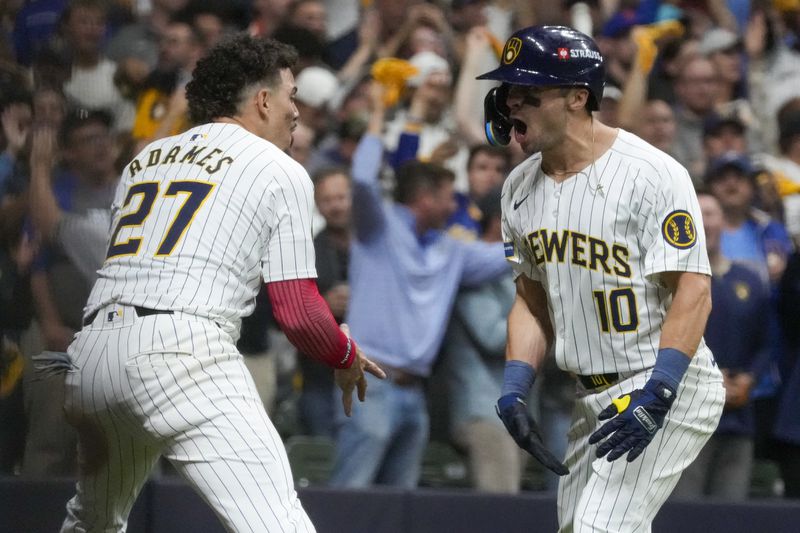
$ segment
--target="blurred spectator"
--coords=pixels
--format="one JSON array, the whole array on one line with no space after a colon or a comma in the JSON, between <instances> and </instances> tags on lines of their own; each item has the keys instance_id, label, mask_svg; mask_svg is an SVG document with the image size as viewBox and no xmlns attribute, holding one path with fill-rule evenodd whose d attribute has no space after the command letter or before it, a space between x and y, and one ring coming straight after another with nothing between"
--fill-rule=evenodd
<instances>
[{"instance_id":1,"label":"blurred spectator","mask_svg":"<svg viewBox=\"0 0 800 533\"><path fill-rule=\"evenodd\" d=\"M677 125L672 108L664 100L655 99L647 101L642 110L635 132L643 139L657 148L673 156L673 150L677 129Z\"/></svg>"},{"instance_id":2,"label":"blurred spectator","mask_svg":"<svg viewBox=\"0 0 800 533\"><path fill-rule=\"evenodd\" d=\"M724 115L712 112L703 122L703 146L706 158L710 160L715 160L729 152L743 154L748 153L748 145L746 137L746 127L743 121L735 114Z\"/></svg>"},{"instance_id":3,"label":"blurred spectator","mask_svg":"<svg viewBox=\"0 0 800 533\"><path fill-rule=\"evenodd\" d=\"M301 122L298 122L292 136L292 143L289 152L290 156L306 168L312 152L316 134L313 130Z\"/></svg>"},{"instance_id":4,"label":"blurred spectator","mask_svg":"<svg viewBox=\"0 0 800 533\"><path fill-rule=\"evenodd\" d=\"M110 220L108 213L116 186L115 152L110 130L111 116L101 111L75 110L65 119L60 136L64 156L65 168L56 172L52 178L58 151L55 132L51 129L43 129L36 132L31 154L32 220L49 245L37 261L31 280L34 303L46 350L65 351L75 332L81 328L83 308L105 253L106 238ZM29 361L25 374L25 401L29 424L22 473L27 476L75 475L76 432L66 422L62 408L64 389L63 376L34 377ZM82 228L72 224L62 224L62 212L83 215L79 220L90 223ZM94 228L95 238L91 238L90 228Z\"/></svg>"},{"instance_id":5,"label":"blurred spectator","mask_svg":"<svg viewBox=\"0 0 800 533\"><path fill-rule=\"evenodd\" d=\"M515 288L512 273L508 272L506 276L474 288L460 290L454 304L453 312L444 341L441 365L436 371L443 374L447 384L449 397L451 433L455 442L467 451L473 487L482 491L513 493L519 492L522 469L522 454L494 412L494 401L501 391L505 361L506 333L506 320L515 296ZM477 205L483 215L480 221L480 238L485 242L502 242L500 202L500 188L495 188L484 193Z\"/></svg>"},{"instance_id":6,"label":"blurred spectator","mask_svg":"<svg viewBox=\"0 0 800 533\"><path fill-rule=\"evenodd\" d=\"M278 376L277 353L273 349L273 339L280 333L272 312L271 303L265 286L263 285L255 299L255 307L252 314L243 318L240 337L236 345L238 350L242 353L244 362L253 379L260 399L267 413L271 416L275 410L278 392Z\"/></svg>"},{"instance_id":7,"label":"blurred spectator","mask_svg":"<svg viewBox=\"0 0 800 533\"><path fill-rule=\"evenodd\" d=\"M678 75L674 87L677 99L675 109L675 115L677 124L676 141L674 148L674 157L688 169L695 186L701 185L702 181L704 161L702 150L702 133L703 121L712 113L718 89L718 82L716 69L710 61L703 57L695 57L688 60Z\"/></svg>"},{"instance_id":8,"label":"blurred spectator","mask_svg":"<svg viewBox=\"0 0 800 533\"><path fill-rule=\"evenodd\" d=\"M788 113L779 124L779 141L780 153L776 156L765 154L763 158L763 163L783 184L785 191L783 199L785 221L787 229L797 245L800 245L800 110Z\"/></svg>"},{"instance_id":9,"label":"blurred spectator","mask_svg":"<svg viewBox=\"0 0 800 533\"><path fill-rule=\"evenodd\" d=\"M749 99L762 130L762 144L767 152L775 154L778 150L777 145L779 110L800 96L800 54L786 45L776 17L770 11L754 6L753 11L744 34L744 41L748 59Z\"/></svg>"},{"instance_id":10,"label":"blurred spectator","mask_svg":"<svg viewBox=\"0 0 800 533\"><path fill-rule=\"evenodd\" d=\"M619 127L619 105L622 95L621 89L613 85L606 84L604 88L603 93L598 112L598 119L605 124L614 127Z\"/></svg>"},{"instance_id":11,"label":"blurred spectator","mask_svg":"<svg viewBox=\"0 0 800 533\"><path fill-rule=\"evenodd\" d=\"M445 59L431 52L421 52L410 59L410 62L419 72L405 82L411 91L408 103L400 108L392 121L388 124L385 139L388 150L396 152L392 165L396 167L411 158L415 158L441 164L456 174L456 190L465 190L467 185L465 172L468 153L457 139L454 119L449 111L452 94L452 79L449 65ZM403 138L404 131L410 133L411 137ZM403 142L413 140L410 144Z\"/></svg>"},{"instance_id":12,"label":"blurred spectator","mask_svg":"<svg viewBox=\"0 0 800 533\"><path fill-rule=\"evenodd\" d=\"M31 98L29 94L18 91L16 95L12 94L4 100L0 118L2 129L4 148L0 156L0 201L4 197L9 189L14 187L13 181L18 174L18 165L28 143L32 120Z\"/></svg>"},{"instance_id":13,"label":"blurred spectator","mask_svg":"<svg viewBox=\"0 0 800 533\"><path fill-rule=\"evenodd\" d=\"M253 18L248 29L250 35L262 37L271 37L274 33L284 22L291 4L292 0L252 0Z\"/></svg>"},{"instance_id":14,"label":"blurred spectator","mask_svg":"<svg viewBox=\"0 0 800 533\"><path fill-rule=\"evenodd\" d=\"M120 64L121 68L127 68L126 60L133 59L142 63L144 72L148 72L156 67L159 51L159 40L173 16L186 7L188 0L150 0L149 9L136 11L137 16L134 22L122 28L113 36L106 49L106 53L110 59Z\"/></svg>"},{"instance_id":15,"label":"blurred spectator","mask_svg":"<svg viewBox=\"0 0 800 533\"><path fill-rule=\"evenodd\" d=\"M46 85L39 85L33 95L33 110L36 126L53 128L55 131L59 131L66 115L66 100L64 95L60 88Z\"/></svg>"},{"instance_id":16,"label":"blurred spectator","mask_svg":"<svg viewBox=\"0 0 800 533\"><path fill-rule=\"evenodd\" d=\"M438 9L430 4L423 3L422 0L374 0L371 5L362 12L362 19L372 18L373 24L380 32L375 40L381 45L378 53L379 57L397 56L399 51L413 29L420 25L421 19L430 18L431 11ZM355 51L360 48L364 28L359 26L342 35L330 44L327 56L329 64L335 69L342 68ZM374 13L373 17L365 14Z\"/></svg>"},{"instance_id":17,"label":"blurred spectator","mask_svg":"<svg viewBox=\"0 0 800 533\"><path fill-rule=\"evenodd\" d=\"M345 169L337 167L329 167L318 172L313 176L315 201L318 209L325 221L325 227L314 239L318 287L337 321L341 324L347 312L350 292L348 278L351 229L352 190L350 178ZM308 434L334 437L334 408L336 404L331 401L335 390L332 372L301 354L299 364L303 377L303 385L299 403L300 422Z\"/></svg>"},{"instance_id":18,"label":"blurred spectator","mask_svg":"<svg viewBox=\"0 0 800 533\"><path fill-rule=\"evenodd\" d=\"M351 250L350 277L351 298L346 320L353 334L387 373L386 381L369 379L368 401L353 407L352 418L337 415L338 436L331 485L343 487L362 487L375 483L412 488L418 483L422 456L429 436L429 417L425 400L424 384L440 348L445 328L459 285L476 286L507 274L501 243L463 242L448 237L441 231L454 209L452 173L435 164L411 162L400 168L394 193L395 203L383 203L379 178L384 148L380 139L385 114L383 87L373 82L372 111L367 134L362 138L353 160L353 201L354 237Z\"/></svg>"},{"instance_id":19,"label":"blurred spectator","mask_svg":"<svg viewBox=\"0 0 800 533\"><path fill-rule=\"evenodd\" d=\"M723 212L717 199L707 193L699 193L698 198L703 218L707 247L712 273L712 297L714 305L707 323L704 338L722 372L726 391L725 407L717 430L692 464L684 472L674 492L674 497L687 499L705 496L728 500L745 500L749 494L753 457L755 425L755 415L750 395L756 379L763 371L769 356L768 342L769 296L766 285L756 272L739 263L733 262L723 256L721 248L721 239L724 223Z\"/></svg>"},{"instance_id":20,"label":"blurred spectator","mask_svg":"<svg viewBox=\"0 0 800 533\"><path fill-rule=\"evenodd\" d=\"M340 166L349 167L356 147L366 128L369 106L366 91L369 85L369 78L365 77L359 81L353 82L353 87L344 94L340 92L330 112L330 117L335 125L335 129L330 129L321 136L315 139L315 147L308 162L307 169L312 175L321 169L332 166Z\"/></svg>"},{"instance_id":21,"label":"blurred spectator","mask_svg":"<svg viewBox=\"0 0 800 533\"><path fill-rule=\"evenodd\" d=\"M655 99L662 100L671 104L676 101L675 87L677 78L687 61L697 55L698 41L691 38L669 40L661 49L657 61L649 78L649 89L647 95L648 99Z\"/></svg>"},{"instance_id":22,"label":"blurred spectator","mask_svg":"<svg viewBox=\"0 0 800 533\"><path fill-rule=\"evenodd\" d=\"M470 150L467 166L468 192L464 193L456 192L456 198L457 208L448 221L448 233L453 237L465 240L475 240L483 234L482 227L486 224L484 220L487 215L479 206L484 198L495 188L501 186L510 168L510 160L508 152L502 148L488 145L477 145Z\"/></svg>"},{"instance_id":23,"label":"blurred spectator","mask_svg":"<svg viewBox=\"0 0 800 533\"><path fill-rule=\"evenodd\" d=\"M101 0L72 0L63 15L64 32L72 64L71 76L64 86L64 91L70 100L84 108L94 110L104 110L113 114L115 129L119 131L129 130L132 124L134 111L132 103L124 99L115 85L116 64L103 56L102 51L104 38L108 30L106 4Z\"/></svg>"},{"instance_id":24,"label":"blurred spectator","mask_svg":"<svg viewBox=\"0 0 800 533\"><path fill-rule=\"evenodd\" d=\"M743 48L740 36L729 30L722 28L714 28L704 34L698 45L698 52L710 60L715 67L718 75L718 102L728 102L746 96L746 87L744 83L742 56Z\"/></svg>"},{"instance_id":25,"label":"blurred spectator","mask_svg":"<svg viewBox=\"0 0 800 533\"><path fill-rule=\"evenodd\" d=\"M295 96L296 105L299 113L299 121L312 129L317 138L321 138L329 130L329 105L339 90L339 83L335 75L325 68L317 66L308 66L299 72L295 81L297 88Z\"/></svg>"},{"instance_id":26,"label":"blurred spectator","mask_svg":"<svg viewBox=\"0 0 800 533\"><path fill-rule=\"evenodd\" d=\"M468 147L485 143L486 139L484 127L483 102L486 92L494 86L494 82L476 81L477 76L494 66L496 58L492 49L491 40L493 36L487 27L478 26L471 29L463 41L462 53L463 57L453 99L454 115L459 135Z\"/></svg>"},{"instance_id":27,"label":"blurred spectator","mask_svg":"<svg viewBox=\"0 0 800 533\"><path fill-rule=\"evenodd\" d=\"M308 30L315 34L324 43L327 39L327 15L326 6L324 2L320 0L296 0L289 5L286 18L286 22L291 26Z\"/></svg>"},{"instance_id":28,"label":"blurred spectator","mask_svg":"<svg viewBox=\"0 0 800 533\"><path fill-rule=\"evenodd\" d=\"M292 46L297 50L299 58L297 63L293 69L295 75L310 66L317 66L321 64L326 52L325 42L319 38L316 34L309 30L304 28L296 28L292 26L285 25L280 27L273 33L272 37L279 41Z\"/></svg>"},{"instance_id":29,"label":"blurred spectator","mask_svg":"<svg viewBox=\"0 0 800 533\"><path fill-rule=\"evenodd\" d=\"M23 7L18 11L14 26L13 37L17 60L21 64L27 66L31 64L36 54L48 44L58 27L61 15L67 6L69 0L41 0L37 1L25 1Z\"/></svg>"},{"instance_id":30,"label":"blurred spectator","mask_svg":"<svg viewBox=\"0 0 800 533\"><path fill-rule=\"evenodd\" d=\"M758 273L765 282L778 283L786 266L787 258L792 249L792 244L784 227L780 222L772 220L764 213L755 208L755 170L747 156L733 152L727 152L710 163L705 180L712 194L719 200L724 216L724 221L721 245L722 255L728 259L747 263Z\"/></svg>"},{"instance_id":31,"label":"blurred spectator","mask_svg":"<svg viewBox=\"0 0 800 533\"><path fill-rule=\"evenodd\" d=\"M25 424L22 380L24 359L19 347L23 331L27 329L32 317L30 286L30 267L38 245L37 241L30 233L23 230L24 218L28 207L24 195L8 194L17 171L18 164L27 150L30 127L30 108L27 95L23 91L15 95L4 94L2 113L2 135L0 139L0 147L4 148L0 158L0 182L4 191L0 198L0 474L18 474L23 455L25 439Z\"/></svg>"},{"instance_id":32,"label":"blurred spectator","mask_svg":"<svg viewBox=\"0 0 800 533\"><path fill-rule=\"evenodd\" d=\"M782 391L773 434L777 443L772 454L779 464L784 485L784 495L788 498L800 498L800 415L800 341L800 253L796 252L791 258L781 284L780 310L783 321L783 328L787 335L786 356L781 365L783 381Z\"/></svg>"},{"instance_id":33,"label":"blurred spectator","mask_svg":"<svg viewBox=\"0 0 800 533\"><path fill-rule=\"evenodd\" d=\"M131 134L137 145L133 152L138 152L148 143L156 139L179 133L189 127L185 94L185 86L190 79L192 70L205 51L202 34L186 18L176 18L168 23L160 40L158 65L145 82L145 86L138 98L135 118Z\"/></svg>"},{"instance_id":34,"label":"blurred spectator","mask_svg":"<svg viewBox=\"0 0 800 533\"><path fill-rule=\"evenodd\" d=\"M741 154L727 153L709 164L706 180L712 193L719 201L723 211L724 219L721 247L722 255L729 260L742 262L755 270L770 289L770 305L767 319L768 335L771 340L769 348L769 363L761 375L755 376L756 382L751 393L756 413L755 453L758 458L769 457L773 444L771 436L777 408L779 379L777 372L779 362L785 355L776 304L778 284L787 265L787 259L793 248L792 243L783 225L754 207L756 185L755 173L749 158Z\"/></svg>"},{"instance_id":35,"label":"blurred spectator","mask_svg":"<svg viewBox=\"0 0 800 533\"><path fill-rule=\"evenodd\" d=\"M235 6L222 0L191 0L182 13L199 32L206 49L209 49L219 42L225 35L233 33L236 29L236 21L238 14Z\"/></svg>"},{"instance_id":36,"label":"blurred spectator","mask_svg":"<svg viewBox=\"0 0 800 533\"><path fill-rule=\"evenodd\" d=\"M635 25L646 23L633 9L622 9L610 17L604 25L598 38L598 44L604 57L608 58L605 63L608 81L613 85L621 87L627 78L636 54L636 45L631 37L631 32Z\"/></svg>"}]
</instances>

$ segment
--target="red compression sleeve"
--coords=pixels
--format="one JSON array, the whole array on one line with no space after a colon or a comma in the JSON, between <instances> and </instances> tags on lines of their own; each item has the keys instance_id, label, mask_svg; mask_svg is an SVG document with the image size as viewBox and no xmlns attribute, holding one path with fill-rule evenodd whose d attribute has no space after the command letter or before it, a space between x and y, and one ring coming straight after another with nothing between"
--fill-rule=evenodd
<instances>
[{"instance_id":1,"label":"red compression sleeve","mask_svg":"<svg viewBox=\"0 0 800 533\"><path fill-rule=\"evenodd\" d=\"M319 293L315 280L309 278L266 283L274 315L282 330L292 344L302 352L334 368L349 368L355 358L356 345L338 326L326 302Z\"/></svg>"}]
</instances>

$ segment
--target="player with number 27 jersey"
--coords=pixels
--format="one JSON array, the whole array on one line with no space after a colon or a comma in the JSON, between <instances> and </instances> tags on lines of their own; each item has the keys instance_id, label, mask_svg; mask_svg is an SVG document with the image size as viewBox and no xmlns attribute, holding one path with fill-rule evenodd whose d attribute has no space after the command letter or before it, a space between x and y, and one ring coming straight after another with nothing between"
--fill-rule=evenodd
<instances>
[{"instance_id":1,"label":"player with number 27 jersey","mask_svg":"<svg viewBox=\"0 0 800 533\"><path fill-rule=\"evenodd\" d=\"M112 234L105 263L88 301L86 315L112 302L158 309L166 308L208 318L220 324L232 337L237 338L241 317L251 313L262 275L265 282L317 277L311 229L312 185L300 165L277 148L236 125L219 123L200 126L181 135L156 141L143 150L126 168L113 205Z\"/></svg>"}]
</instances>

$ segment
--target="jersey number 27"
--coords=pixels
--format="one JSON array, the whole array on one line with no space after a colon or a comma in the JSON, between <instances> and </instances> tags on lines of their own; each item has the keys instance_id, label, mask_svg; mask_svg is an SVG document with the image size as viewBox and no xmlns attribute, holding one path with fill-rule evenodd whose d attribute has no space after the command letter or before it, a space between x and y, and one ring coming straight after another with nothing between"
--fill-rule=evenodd
<instances>
[{"instance_id":1,"label":"jersey number 27","mask_svg":"<svg viewBox=\"0 0 800 533\"><path fill-rule=\"evenodd\" d=\"M186 195L183 203L168 228L155 254L158 257L169 256L173 251L193 220L195 215L209 195L215 184L206 182L185 180L185 181L170 181L162 197L176 197L180 194ZM124 241L118 242L119 232L124 228L131 228L141 226L149 215L159 194L159 182L151 181L137 183L129 187L122 207L127 207L136 196L140 196L141 200L136 210L125 215L120 218L112 234L106 259L137 254L142 243L142 237L131 237Z\"/></svg>"}]
</instances>

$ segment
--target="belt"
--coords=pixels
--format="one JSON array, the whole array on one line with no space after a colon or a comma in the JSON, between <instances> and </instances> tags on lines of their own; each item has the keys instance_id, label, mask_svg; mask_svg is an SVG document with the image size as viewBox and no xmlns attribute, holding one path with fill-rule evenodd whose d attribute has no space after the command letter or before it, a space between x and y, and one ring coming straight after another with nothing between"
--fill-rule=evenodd
<instances>
[{"instance_id":1,"label":"belt","mask_svg":"<svg viewBox=\"0 0 800 533\"><path fill-rule=\"evenodd\" d=\"M401 387L409 387L424 384L425 378L408 372L401 369L380 365L386 374L387 380Z\"/></svg>"},{"instance_id":2,"label":"belt","mask_svg":"<svg viewBox=\"0 0 800 533\"><path fill-rule=\"evenodd\" d=\"M610 386L616 383L620 377L618 373L605 373L607 374L585 375L576 375L577 378L586 390L592 390Z\"/></svg>"},{"instance_id":3,"label":"belt","mask_svg":"<svg viewBox=\"0 0 800 533\"><path fill-rule=\"evenodd\" d=\"M175 313L171 310L161 310L148 308L137 306L132 306L138 317L142 317L151 315L162 314L166 314L170 315ZM93 323L99 312L99 309L86 316L83 321L83 327Z\"/></svg>"}]
</instances>

